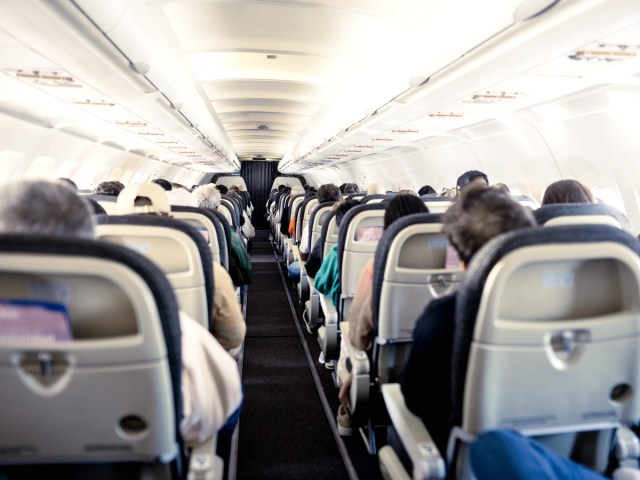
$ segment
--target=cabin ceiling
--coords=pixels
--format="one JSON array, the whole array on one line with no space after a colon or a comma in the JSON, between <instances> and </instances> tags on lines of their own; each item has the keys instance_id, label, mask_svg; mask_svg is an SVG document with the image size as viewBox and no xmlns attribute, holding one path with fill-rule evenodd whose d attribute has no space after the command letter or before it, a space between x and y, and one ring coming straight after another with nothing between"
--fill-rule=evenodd
<instances>
[{"instance_id":1,"label":"cabin ceiling","mask_svg":"<svg viewBox=\"0 0 640 480\"><path fill-rule=\"evenodd\" d=\"M0 69L0 110L148 157L205 172L229 172L239 170L239 161L255 160L278 161L281 172L296 173L340 164L438 135L453 135L461 128L505 115L517 116L531 107L605 82L639 84L640 9L630 0L503 0L487 3L474 0L205 0L74 0L21 2L0 0Z\"/></svg>"}]
</instances>

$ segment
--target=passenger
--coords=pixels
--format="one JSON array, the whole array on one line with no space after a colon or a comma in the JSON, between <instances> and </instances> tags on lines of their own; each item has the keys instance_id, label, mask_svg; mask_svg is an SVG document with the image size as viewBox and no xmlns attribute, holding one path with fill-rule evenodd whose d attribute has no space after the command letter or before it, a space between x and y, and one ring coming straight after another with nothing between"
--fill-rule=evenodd
<instances>
[{"instance_id":1,"label":"passenger","mask_svg":"<svg viewBox=\"0 0 640 480\"><path fill-rule=\"evenodd\" d=\"M252 269L249 257L242 241L235 230L231 229L231 244L229 247L230 254L229 261L229 274L235 286L241 286L250 284L252 280ZM206 184L199 187L194 190L193 194L200 208L217 210L221 202L221 193L217 186L213 184Z\"/></svg>"},{"instance_id":2,"label":"passenger","mask_svg":"<svg viewBox=\"0 0 640 480\"><path fill-rule=\"evenodd\" d=\"M568 479L579 480L603 480L607 478L588 468L558 455L532 439L512 430L500 429L482 433L470 446L470 462L473 473L476 480L494 480L500 478L515 480L543 479L550 480L563 480ZM614 478L622 480L622 469L614 474ZM630 475L626 478L638 478L636 470L632 470L636 472L635 476Z\"/></svg>"},{"instance_id":3,"label":"passenger","mask_svg":"<svg viewBox=\"0 0 640 480\"><path fill-rule=\"evenodd\" d=\"M384 194L385 192L384 188L377 182L373 182L368 185L366 193L368 195Z\"/></svg>"},{"instance_id":4,"label":"passenger","mask_svg":"<svg viewBox=\"0 0 640 480\"><path fill-rule=\"evenodd\" d=\"M217 189L218 189L221 194L227 194L228 192L228 187L224 186L226 185L218 184L220 185L215 185Z\"/></svg>"},{"instance_id":5,"label":"passenger","mask_svg":"<svg viewBox=\"0 0 640 480\"><path fill-rule=\"evenodd\" d=\"M431 301L415 325L412 348L401 378L401 388L408 408L422 419L440 451L445 453L450 428L449 419L451 411L451 381L450 376L452 344L454 331L456 293ZM464 187L459 198L442 216L443 228L465 267L476 253L488 241L504 232L537 225L531 212L503 193L480 184ZM390 444L400 447L391 434Z\"/></svg>"},{"instance_id":6,"label":"passenger","mask_svg":"<svg viewBox=\"0 0 640 480\"><path fill-rule=\"evenodd\" d=\"M593 195L587 187L578 181L570 179L556 181L549 185L545 191L542 201L542 205L565 203L595 203Z\"/></svg>"},{"instance_id":7,"label":"passenger","mask_svg":"<svg viewBox=\"0 0 640 480\"><path fill-rule=\"evenodd\" d=\"M317 291L330 297L334 306L338 306L340 298L340 275L338 269L338 245L334 245L325 258L324 258L315 278L315 287ZM339 230L342 220L347 211L361 203L357 200L353 199L348 199L343 202L339 203L335 209L336 224Z\"/></svg>"},{"instance_id":8,"label":"passenger","mask_svg":"<svg viewBox=\"0 0 640 480\"><path fill-rule=\"evenodd\" d=\"M373 283L374 257L365 264L360 274L352 303L350 307L347 321L349 322L349 342L359 350L369 351L372 345L374 334L373 311ZM385 230L398 219L413 213L429 213L428 207L417 196L399 193L390 200L385 209L384 220L384 226ZM349 403L349 392L352 381L350 369L346 365L346 359L342 355L343 351L341 350L340 366L345 366L342 370L348 372L347 377L343 379L339 394L340 404L337 415L338 428L340 435L346 436L351 435L351 423L347 411Z\"/></svg>"},{"instance_id":9,"label":"passenger","mask_svg":"<svg viewBox=\"0 0 640 480\"><path fill-rule=\"evenodd\" d=\"M167 197L168 197L171 205L175 205L197 207L197 202L191 192L183 186L176 184L172 184L172 190L167 190L165 189Z\"/></svg>"},{"instance_id":10,"label":"passenger","mask_svg":"<svg viewBox=\"0 0 640 480\"><path fill-rule=\"evenodd\" d=\"M430 185L425 185L418 190L418 194L419 196L426 195L435 195L437 194L434 188Z\"/></svg>"},{"instance_id":11,"label":"passenger","mask_svg":"<svg viewBox=\"0 0 640 480\"><path fill-rule=\"evenodd\" d=\"M320 186L317 193L318 199L318 205L326 202L335 201L340 201L342 197L338 187L331 183ZM299 247L299 253L301 261L306 261L310 252L310 248L309 241L310 243L309 232L312 226L308 224L304 230L303 230ZM312 214L312 211L308 212Z\"/></svg>"},{"instance_id":12,"label":"passenger","mask_svg":"<svg viewBox=\"0 0 640 480\"><path fill-rule=\"evenodd\" d=\"M93 191L93 194L112 196L118 196L120 192L124 189L124 184L118 181L103 181L96 186Z\"/></svg>"},{"instance_id":13,"label":"passenger","mask_svg":"<svg viewBox=\"0 0 640 480\"><path fill-rule=\"evenodd\" d=\"M480 171L475 170L471 170L464 173L458 177L456 185L458 194L465 187L470 184L475 183L479 183L485 186L489 186L489 182L488 178L486 174Z\"/></svg>"},{"instance_id":14,"label":"passenger","mask_svg":"<svg viewBox=\"0 0 640 480\"><path fill-rule=\"evenodd\" d=\"M401 188L397 193L397 195L407 195L418 196L418 195L414 190L407 188Z\"/></svg>"},{"instance_id":15,"label":"passenger","mask_svg":"<svg viewBox=\"0 0 640 480\"><path fill-rule=\"evenodd\" d=\"M151 181L151 182L160 186L166 191L172 191L173 187L172 183L165 179L161 178L156 178Z\"/></svg>"},{"instance_id":16,"label":"passenger","mask_svg":"<svg viewBox=\"0 0 640 480\"><path fill-rule=\"evenodd\" d=\"M490 188L498 190L508 195L511 195L511 191L509 187L504 183L498 183L491 185L491 187Z\"/></svg>"},{"instance_id":17,"label":"passenger","mask_svg":"<svg viewBox=\"0 0 640 480\"><path fill-rule=\"evenodd\" d=\"M236 421L242 401L241 382L236 364L216 340L204 327L184 313L179 312L182 349L182 379L183 415L181 422L181 433L186 442L202 442L216 434L230 418ZM53 182L39 181L23 181L7 185L0 191L0 230L6 232L51 235L64 238L94 238L93 218L87 204L69 189Z\"/></svg>"},{"instance_id":18,"label":"passenger","mask_svg":"<svg viewBox=\"0 0 640 480\"><path fill-rule=\"evenodd\" d=\"M354 194L359 192L359 188L357 184L355 183L346 183L344 187L343 193L346 195Z\"/></svg>"},{"instance_id":19,"label":"passenger","mask_svg":"<svg viewBox=\"0 0 640 480\"><path fill-rule=\"evenodd\" d=\"M71 189L72 191L77 192L79 190L77 185L74 181L69 178L65 177L60 177L56 179L56 182L61 184Z\"/></svg>"},{"instance_id":20,"label":"passenger","mask_svg":"<svg viewBox=\"0 0 640 480\"><path fill-rule=\"evenodd\" d=\"M239 355L246 331L246 325L239 305L231 278L224 268L217 262L213 262L214 289L213 296L213 313L212 334L229 353L235 358ZM118 199L118 214L130 214L141 213L140 207L144 207L143 213L149 213L168 216L171 210L168 200L168 192L150 182L132 185L123 190Z\"/></svg>"}]
</instances>

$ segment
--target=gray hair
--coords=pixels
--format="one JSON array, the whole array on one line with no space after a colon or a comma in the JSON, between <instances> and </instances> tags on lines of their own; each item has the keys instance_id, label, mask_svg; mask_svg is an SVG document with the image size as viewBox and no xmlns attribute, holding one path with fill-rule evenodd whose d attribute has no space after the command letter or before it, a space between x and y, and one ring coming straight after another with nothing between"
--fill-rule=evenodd
<instances>
[{"instance_id":1,"label":"gray hair","mask_svg":"<svg viewBox=\"0 0 640 480\"><path fill-rule=\"evenodd\" d=\"M92 238L94 234L94 220L88 204L72 190L58 183L43 181L21 181L6 185L0 191L0 230L5 232L20 233L30 233L72 238Z\"/></svg>"},{"instance_id":2,"label":"gray hair","mask_svg":"<svg viewBox=\"0 0 640 480\"><path fill-rule=\"evenodd\" d=\"M211 184L202 185L196 188L192 193L196 200L200 208L204 208L215 209L220 205L221 199L221 195L220 191L216 188L215 184L209 183Z\"/></svg>"}]
</instances>

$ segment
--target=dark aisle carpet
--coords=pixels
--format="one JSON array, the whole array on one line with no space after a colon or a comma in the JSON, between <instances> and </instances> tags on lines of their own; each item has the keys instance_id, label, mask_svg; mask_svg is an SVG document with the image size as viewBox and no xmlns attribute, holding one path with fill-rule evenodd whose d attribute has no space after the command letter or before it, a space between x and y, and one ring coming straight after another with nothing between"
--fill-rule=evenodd
<instances>
[{"instance_id":1,"label":"dark aisle carpet","mask_svg":"<svg viewBox=\"0 0 640 480\"><path fill-rule=\"evenodd\" d=\"M350 478L342 458L316 388L289 304L276 261L266 231L258 231L252 253L253 281L249 288L247 308L247 328L243 364L243 378L245 397L239 427L236 478L240 480L277 479L328 479L337 480Z\"/></svg>"}]
</instances>

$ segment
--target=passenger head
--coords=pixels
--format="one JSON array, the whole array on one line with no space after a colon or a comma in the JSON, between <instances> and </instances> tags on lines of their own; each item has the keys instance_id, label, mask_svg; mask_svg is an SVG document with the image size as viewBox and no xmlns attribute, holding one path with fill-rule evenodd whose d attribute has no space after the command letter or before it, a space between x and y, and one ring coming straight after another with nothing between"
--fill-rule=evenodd
<instances>
[{"instance_id":1,"label":"passenger head","mask_svg":"<svg viewBox=\"0 0 640 480\"><path fill-rule=\"evenodd\" d=\"M349 199L342 202L336 204L335 208L334 206L336 221L336 225L339 227L347 211L361 203L357 199Z\"/></svg>"},{"instance_id":2,"label":"passenger head","mask_svg":"<svg viewBox=\"0 0 640 480\"><path fill-rule=\"evenodd\" d=\"M319 187L317 192L318 196L318 202L320 203L330 201L337 201L341 199L341 193L339 189L335 184L330 183L328 184L324 184Z\"/></svg>"},{"instance_id":3,"label":"passenger head","mask_svg":"<svg viewBox=\"0 0 640 480\"><path fill-rule=\"evenodd\" d=\"M305 193L305 191L303 187L299 185L294 185L291 190L291 196L301 195Z\"/></svg>"},{"instance_id":4,"label":"passenger head","mask_svg":"<svg viewBox=\"0 0 640 480\"><path fill-rule=\"evenodd\" d=\"M77 185L74 181L69 178L64 177L60 177L56 179L56 182L65 186L71 189L72 191L77 192L79 190Z\"/></svg>"},{"instance_id":5,"label":"passenger head","mask_svg":"<svg viewBox=\"0 0 640 480\"><path fill-rule=\"evenodd\" d=\"M434 188L432 186L428 185L425 185L418 190L418 195L422 196L423 195L427 195L436 194L436 192Z\"/></svg>"},{"instance_id":6,"label":"passenger head","mask_svg":"<svg viewBox=\"0 0 640 480\"><path fill-rule=\"evenodd\" d=\"M542 201L542 205L565 203L594 203L594 197L588 188L576 180L568 179L554 182L546 188Z\"/></svg>"},{"instance_id":7,"label":"passenger head","mask_svg":"<svg viewBox=\"0 0 640 480\"><path fill-rule=\"evenodd\" d=\"M421 199L415 195L401 194L396 194L388 203L385 209L384 218L384 230L396 220L404 216L415 213L428 213L429 211Z\"/></svg>"},{"instance_id":8,"label":"passenger head","mask_svg":"<svg viewBox=\"0 0 640 480\"><path fill-rule=\"evenodd\" d=\"M442 216L443 229L463 262L468 263L476 252L488 241L502 233L520 228L536 226L536 222L531 212L509 196L498 190L481 185L471 185L462 190L458 199Z\"/></svg>"},{"instance_id":9,"label":"passenger head","mask_svg":"<svg viewBox=\"0 0 640 480\"><path fill-rule=\"evenodd\" d=\"M511 192L509 187L504 183L498 183L491 185L491 187L490 188L498 190L508 195L511 195Z\"/></svg>"},{"instance_id":10,"label":"passenger head","mask_svg":"<svg viewBox=\"0 0 640 480\"><path fill-rule=\"evenodd\" d=\"M105 181L100 183L94 188L93 193L96 194L114 196L118 196L124 188L124 184L118 181Z\"/></svg>"},{"instance_id":11,"label":"passenger head","mask_svg":"<svg viewBox=\"0 0 640 480\"><path fill-rule=\"evenodd\" d=\"M237 185L231 185L229 188L229 192L238 193L241 191Z\"/></svg>"},{"instance_id":12,"label":"passenger head","mask_svg":"<svg viewBox=\"0 0 640 480\"><path fill-rule=\"evenodd\" d=\"M222 195L223 194L227 194L228 192L228 187L225 186L225 185L219 184L221 185L216 185L216 187Z\"/></svg>"},{"instance_id":13,"label":"passenger head","mask_svg":"<svg viewBox=\"0 0 640 480\"><path fill-rule=\"evenodd\" d=\"M366 194L369 195L382 194L386 193L383 187L377 182L373 182L368 185Z\"/></svg>"},{"instance_id":14,"label":"passenger head","mask_svg":"<svg viewBox=\"0 0 640 480\"><path fill-rule=\"evenodd\" d=\"M402 188L404 189L400 189L397 193L399 195L411 195L416 196L418 195L414 190L406 188Z\"/></svg>"},{"instance_id":15,"label":"passenger head","mask_svg":"<svg viewBox=\"0 0 640 480\"><path fill-rule=\"evenodd\" d=\"M343 193L346 194L350 194L357 193L359 192L359 188L357 184L355 183L346 183L344 187Z\"/></svg>"},{"instance_id":16,"label":"passenger head","mask_svg":"<svg viewBox=\"0 0 640 480\"><path fill-rule=\"evenodd\" d=\"M210 183L198 187L191 193L195 198L197 203L200 208L217 209L220 204L221 200L221 193L215 184Z\"/></svg>"},{"instance_id":17,"label":"passenger head","mask_svg":"<svg viewBox=\"0 0 640 480\"><path fill-rule=\"evenodd\" d=\"M146 214L169 215L171 211L171 207L169 201L166 191L159 185L149 182L144 182L136 184L129 185L118 195L116 212L121 215L136 214Z\"/></svg>"},{"instance_id":18,"label":"passenger head","mask_svg":"<svg viewBox=\"0 0 640 480\"><path fill-rule=\"evenodd\" d=\"M172 191L173 188L172 183L165 179L161 178L156 178L151 181L151 182L160 186L166 191Z\"/></svg>"},{"instance_id":19,"label":"passenger head","mask_svg":"<svg viewBox=\"0 0 640 480\"><path fill-rule=\"evenodd\" d=\"M486 174L480 171L475 170L471 170L462 174L457 180L457 187L458 191L459 191L468 185L472 183L479 183L484 186L488 186L489 182L488 178Z\"/></svg>"},{"instance_id":20,"label":"passenger head","mask_svg":"<svg viewBox=\"0 0 640 480\"><path fill-rule=\"evenodd\" d=\"M84 200L67 187L55 182L39 181L21 181L4 186L0 191L0 231L8 232L42 234L70 238L92 238L94 234L94 225L90 207Z\"/></svg>"}]
</instances>

